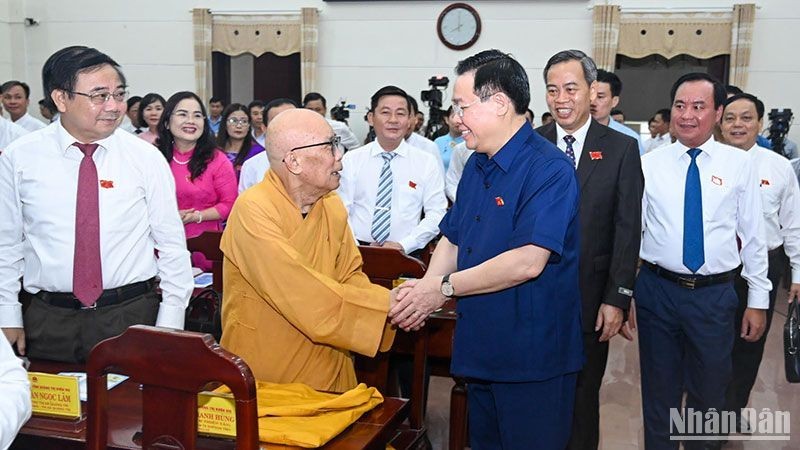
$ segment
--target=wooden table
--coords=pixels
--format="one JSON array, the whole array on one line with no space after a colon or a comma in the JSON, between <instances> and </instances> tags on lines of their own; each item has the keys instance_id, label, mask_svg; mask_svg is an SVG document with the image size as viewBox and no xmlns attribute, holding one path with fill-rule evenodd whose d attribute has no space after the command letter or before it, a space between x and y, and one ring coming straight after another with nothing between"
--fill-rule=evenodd
<instances>
[{"instance_id":1,"label":"wooden table","mask_svg":"<svg viewBox=\"0 0 800 450\"><path fill-rule=\"evenodd\" d=\"M381 405L366 413L342 433L322 448L330 450L385 449L386 444L394 438L398 427L408 414L408 400L388 397ZM109 391L109 403L112 407L109 413L109 449L124 450L141 448L136 441L141 429L141 392L137 383L128 380ZM74 422L40 417L33 417L21 430L11 449L27 450L68 449L84 449L86 440L86 420ZM33 361L31 367L32 371L55 373L63 371L83 371L83 367L74 365L44 361ZM230 449L234 447L232 440L212 438L201 438L199 448L204 449ZM262 443L260 449L296 449L300 447Z\"/></svg>"}]
</instances>

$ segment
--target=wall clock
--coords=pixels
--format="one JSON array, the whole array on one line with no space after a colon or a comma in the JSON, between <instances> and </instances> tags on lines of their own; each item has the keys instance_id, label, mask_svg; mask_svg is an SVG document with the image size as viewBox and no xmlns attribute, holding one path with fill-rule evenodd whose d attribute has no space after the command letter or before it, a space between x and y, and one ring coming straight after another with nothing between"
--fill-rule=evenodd
<instances>
[{"instance_id":1,"label":"wall clock","mask_svg":"<svg viewBox=\"0 0 800 450\"><path fill-rule=\"evenodd\" d=\"M445 8L439 16L437 23L437 31L439 38L446 47L455 50L463 50L469 48L478 40L481 30L481 22L480 17L477 11L469 5L464 3L453 3Z\"/></svg>"}]
</instances>

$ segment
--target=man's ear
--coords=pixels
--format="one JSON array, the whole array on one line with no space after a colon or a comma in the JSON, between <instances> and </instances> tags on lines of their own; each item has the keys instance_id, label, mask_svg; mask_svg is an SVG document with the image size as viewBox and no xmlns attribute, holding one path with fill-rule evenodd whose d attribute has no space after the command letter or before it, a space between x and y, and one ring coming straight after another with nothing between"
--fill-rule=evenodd
<instances>
[{"instance_id":1,"label":"man's ear","mask_svg":"<svg viewBox=\"0 0 800 450\"><path fill-rule=\"evenodd\" d=\"M620 99L619 96L615 96L613 97L612 98L612 109L616 107L619 103Z\"/></svg>"},{"instance_id":2,"label":"man's ear","mask_svg":"<svg viewBox=\"0 0 800 450\"><path fill-rule=\"evenodd\" d=\"M373 121L373 112L371 111L370 110L367 114L367 121L370 126L374 126Z\"/></svg>"},{"instance_id":3,"label":"man's ear","mask_svg":"<svg viewBox=\"0 0 800 450\"><path fill-rule=\"evenodd\" d=\"M294 153L290 151L285 156L283 162L286 166L289 171L290 172L295 175L299 175L302 171L302 167Z\"/></svg>"},{"instance_id":4,"label":"man's ear","mask_svg":"<svg viewBox=\"0 0 800 450\"><path fill-rule=\"evenodd\" d=\"M50 96L60 114L66 112L66 106L68 95L64 90L56 89L51 92Z\"/></svg>"},{"instance_id":5,"label":"man's ear","mask_svg":"<svg viewBox=\"0 0 800 450\"><path fill-rule=\"evenodd\" d=\"M501 92L498 92L492 95L492 100L497 106L497 116L503 116L509 113L514 106L509 97L505 94Z\"/></svg>"}]
</instances>

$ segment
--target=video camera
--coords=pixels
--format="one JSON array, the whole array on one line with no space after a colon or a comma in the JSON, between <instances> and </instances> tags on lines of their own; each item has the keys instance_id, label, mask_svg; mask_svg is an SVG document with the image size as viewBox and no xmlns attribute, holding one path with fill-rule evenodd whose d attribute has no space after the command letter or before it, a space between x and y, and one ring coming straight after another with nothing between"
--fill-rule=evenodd
<instances>
[{"instance_id":1,"label":"video camera","mask_svg":"<svg viewBox=\"0 0 800 450\"><path fill-rule=\"evenodd\" d=\"M434 139L442 134L443 129L447 132L444 120L447 111L442 110L443 102L443 92L447 87L449 83L449 78L440 75L433 76L428 80L429 90L420 91L421 100L429 106L428 125L426 129L425 136L430 139Z\"/></svg>"},{"instance_id":2,"label":"video camera","mask_svg":"<svg viewBox=\"0 0 800 450\"><path fill-rule=\"evenodd\" d=\"M330 113L333 120L346 123L350 115L350 109L355 109L355 105L350 104L349 106L346 101L347 100L341 99L339 103L335 106L331 108Z\"/></svg>"},{"instance_id":3,"label":"video camera","mask_svg":"<svg viewBox=\"0 0 800 450\"><path fill-rule=\"evenodd\" d=\"M785 138L788 133L793 117L791 109L773 109L769 112L768 117L770 124L768 130L769 133L768 138L772 143L774 151L784 156L787 156L785 152Z\"/></svg>"}]
</instances>

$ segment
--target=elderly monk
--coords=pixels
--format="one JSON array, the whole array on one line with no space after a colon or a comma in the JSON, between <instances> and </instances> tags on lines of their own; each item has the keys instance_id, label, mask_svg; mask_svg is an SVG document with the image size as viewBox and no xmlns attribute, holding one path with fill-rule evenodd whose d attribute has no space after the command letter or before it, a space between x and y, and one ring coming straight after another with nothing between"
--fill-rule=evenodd
<instances>
[{"instance_id":1,"label":"elderly monk","mask_svg":"<svg viewBox=\"0 0 800 450\"><path fill-rule=\"evenodd\" d=\"M220 246L224 254L223 325L222 346L244 358L258 380L283 383L301 382L319 390L342 392L357 385L350 350L373 357L379 349L385 352L392 344L394 332L387 323L387 312L395 302L395 292L372 284L361 270L362 260L347 220L347 212L335 191L339 185L342 153L338 139L325 119L311 110L291 109L280 114L268 125L266 146L270 167L263 181L243 193L234 204Z\"/></svg>"}]
</instances>

